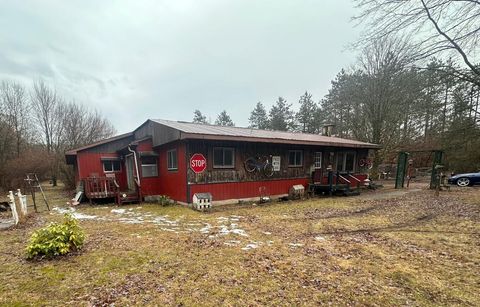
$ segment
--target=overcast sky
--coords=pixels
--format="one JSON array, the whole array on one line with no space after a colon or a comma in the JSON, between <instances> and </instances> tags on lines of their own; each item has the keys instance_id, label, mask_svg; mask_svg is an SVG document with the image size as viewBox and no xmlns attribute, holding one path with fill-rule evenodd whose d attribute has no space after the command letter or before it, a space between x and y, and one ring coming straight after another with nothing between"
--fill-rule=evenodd
<instances>
[{"instance_id":1,"label":"overcast sky","mask_svg":"<svg viewBox=\"0 0 480 307\"><path fill-rule=\"evenodd\" d=\"M256 102L261 101L269 108L279 95L296 104L300 95L306 90L312 93L318 102L327 92L331 81L342 67L346 67L354 62L356 55L345 47L358 37L359 31L349 19L356 13L350 0L284 0L262 1L234 0L104 1L22 1L0 1L0 78L18 81L30 86L34 79L42 78L57 89L66 98L75 100L97 108L112 121L119 133L131 130L149 118L192 120L194 109L199 109L213 120L225 108L238 127L248 125L248 117Z\"/></svg>"}]
</instances>

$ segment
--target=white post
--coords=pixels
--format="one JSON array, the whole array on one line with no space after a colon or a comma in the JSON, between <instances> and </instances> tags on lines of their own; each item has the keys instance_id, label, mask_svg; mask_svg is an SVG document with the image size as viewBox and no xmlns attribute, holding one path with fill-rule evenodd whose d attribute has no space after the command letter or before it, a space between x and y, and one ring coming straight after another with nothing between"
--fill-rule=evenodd
<instances>
[{"instance_id":1,"label":"white post","mask_svg":"<svg viewBox=\"0 0 480 307\"><path fill-rule=\"evenodd\" d=\"M21 190L19 189L17 189L17 194L18 200L19 198L21 212L23 216L26 216L27 214L27 202L26 195L22 195Z\"/></svg>"},{"instance_id":2,"label":"white post","mask_svg":"<svg viewBox=\"0 0 480 307\"><path fill-rule=\"evenodd\" d=\"M14 221L15 225L17 225L19 221L18 213L17 212L15 202L14 195L12 191L9 191L9 193L8 197L10 201L9 202L10 207L12 212L12 214Z\"/></svg>"}]
</instances>

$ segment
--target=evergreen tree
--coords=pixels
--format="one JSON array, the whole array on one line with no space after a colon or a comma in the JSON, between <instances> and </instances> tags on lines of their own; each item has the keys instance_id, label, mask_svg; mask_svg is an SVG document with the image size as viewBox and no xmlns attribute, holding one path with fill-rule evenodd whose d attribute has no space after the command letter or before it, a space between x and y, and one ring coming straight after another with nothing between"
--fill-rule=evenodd
<instances>
[{"instance_id":1,"label":"evergreen tree","mask_svg":"<svg viewBox=\"0 0 480 307\"><path fill-rule=\"evenodd\" d=\"M294 119L294 114L291 108L291 104L288 104L286 100L282 97L279 97L275 104L271 108L269 113L269 117L270 129L274 130L285 131L294 130L295 126Z\"/></svg>"},{"instance_id":2,"label":"evergreen tree","mask_svg":"<svg viewBox=\"0 0 480 307\"><path fill-rule=\"evenodd\" d=\"M269 122L266 109L265 109L264 105L260 102L258 102L255 107L252 111L251 114L249 118L250 127L252 128L263 129L268 129L269 127Z\"/></svg>"},{"instance_id":3,"label":"evergreen tree","mask_svg":"<svg viewBox=\"0 0 480 307\"><path fill-rule=\"evenodd\" d=\"M206 116L202 114L200 110L196 109L194 112L193 123L206 124L208 124L206 117Z\"/></svg>"},{"instance_id":4,"label":"evergreen tree","mask_svg":"<svg viewBox=\"0 0 480 307\"><path fill-rule=\"evenodd\" d=\"M300 108L295 117L297 121L300 125L301 132L308 133L316 133L316 116L318 116L317 111L318 107L316 103L312 100L312 95L306 91L299 99Z\"/></svg>"},{"instance_id":5,"label":"evergreen tree","mask_svg":"<svg viewBox=\"0 0 480 307\"><path fill-rule=\"evenodd\" d=\"M218 116L215 122L215 125L224 126L235 126L234 122L232 120L225 110L223 110Z\"/></svg>"}]
</instances>

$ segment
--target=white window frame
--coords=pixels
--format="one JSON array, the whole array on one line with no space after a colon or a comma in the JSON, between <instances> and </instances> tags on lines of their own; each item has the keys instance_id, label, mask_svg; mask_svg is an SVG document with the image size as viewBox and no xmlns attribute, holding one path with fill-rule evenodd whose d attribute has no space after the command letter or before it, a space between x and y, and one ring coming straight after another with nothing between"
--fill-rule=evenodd
<instances>
[{"instance_id":1,"label":"white window frame","mask_svg":"<svg viewBox=\"0 0 480 307\"><path fill-rule=\"evenodd\" d=\"M176 147L175 149L167 150L167 170L170 171L174 171L178 170L178 155ZM173 165L173 161L175 161L175 165ZM173 157L175 157L175 160L173 160ZM172 156L172 161L171 159Z\"/></svg>"},{"instance_id":2,"label":"white window frame","mask_svg":"<svg viewBox=\"0 0 480 307\"><path fill-rule=\"evenodd\" d=\"M159 174L158 169L158 159L156 156L152 158L155 158L156 163L154 164L144 164L142 159L145 157L141 157L141 162L142 178L149 178L158 177ZM147 176L145 176L144 167L150 167L154 169L155 170L155 174Z\"/></svg>"},{"instance_id":3,"label":"white window frame","mask_svg":"<svg viewBox=\"0 0 480 307\"><path fill-rule=\"evenodd\" d=\"M212 154L213 160L213 168L220 169L230 169L235 168L235 148L231 147L214 147L213 150ZM221 149L222 151L222 159L224 164L225 162L225 151L226 149L232 152L232 164L230 165L224 165L226 164L220 165L216 165L215 162L215 151Z\"/></svg>"},{"instance_id":4,"label":"white window frame","mask_svg":"<svg viewBox=\"0 0 480 307\"><path fill-rule=\"evenodd\" d=\"M106 173L117 173L122 171L122 167L121 162L120 160L103 160L102 163L103 172ZM106 170L105 167L105 162L108 162L112 163L112 169L110 170ZM113 163L117 162L119 166L119 169L117 170L113 167Z\"/></svg>"},{"instance_id":5,"label":"white window frame","mask_svg":"<svg viewBox=\"0 0 480 307\"><path fill-rule=\"evenodd\" d=\"M315 152L314 155L314 168L317 169L321 169L322 167L323 153L321 152Z\"/></svg>"},{"instance_id":6,"label":"white window frame","mask_svg":"<svg viewBox=\"0 0 480 307\"><path fill-rule=\"evenodd\" d=\"M289 150L288 153L288 167L303 167L304 159L303 150ZM300 160L300 164L294 164L290 164L290 155L291 153L295 153L295 155L294 162L296 163L296 158L297 154L300 154L301 159Z\"/></svg>"},{"instance_id":7,"label":"white window frame","mask_svg":"<svg viewBox=\"0 0 480 307\"><path fill-rule=\"evenodd\" d=\"M356 160L356 152L354 151L344 151L340 152L337 152L336 166L337 170L337 171L346 172L355 172ZM353 154L353 169L351 170L346 170L346 166L347 156L349 154ZM339 161L339 156L341 153L343 156L342 167L343 165L342 169L338 169Z\"/></svg>"}]
</instances>

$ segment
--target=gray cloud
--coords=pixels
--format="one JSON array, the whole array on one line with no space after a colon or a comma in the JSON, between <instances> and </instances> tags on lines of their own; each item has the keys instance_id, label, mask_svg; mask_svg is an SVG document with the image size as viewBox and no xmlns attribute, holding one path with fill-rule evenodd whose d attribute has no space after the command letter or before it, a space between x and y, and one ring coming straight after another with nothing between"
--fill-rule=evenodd
<instances>
[{"instance_id":1,"label":"gray cloud","mask_svg":"<svg viewBox=\"0 0 480 307\"><path fill-rule=\"evenodd\" d=\"M31 84L31 80L41 77L51 83L68 99L74 99L97 108L110 118L120 132L132 129L148 118L191 120L193 110L198 108L213 119L221 110L226 109L238 125L246 125L249 113L258 100L270 106L279 95L294 103L305 90L311 91L318 101L327 92L331 80L340 69L349 65L354 59L353 53L344 51L346 45L357 37L358 32L348 20L353 14L353 5L347 0L255 1L251 0L163 1L33 1L0 2L0 77L18 80Z\"/></svg>"}]
</instances>

